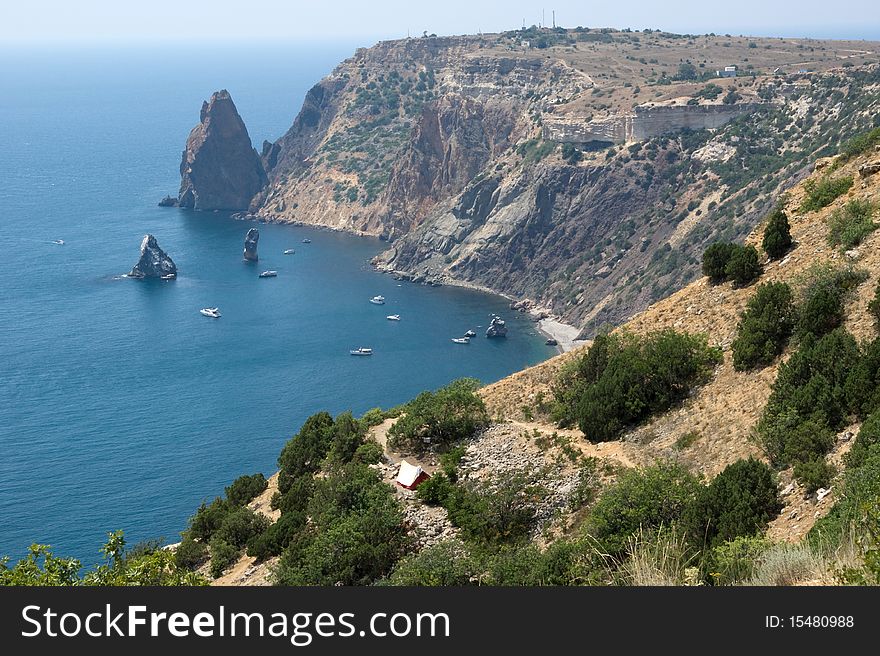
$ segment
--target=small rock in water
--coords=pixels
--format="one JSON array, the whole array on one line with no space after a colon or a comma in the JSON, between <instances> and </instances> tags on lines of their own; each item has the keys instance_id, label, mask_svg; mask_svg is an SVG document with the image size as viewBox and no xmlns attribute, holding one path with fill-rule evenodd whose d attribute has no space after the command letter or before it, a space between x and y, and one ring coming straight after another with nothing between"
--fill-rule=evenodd
<instances>
[{"instance_id":1,"label":"small rock in water","mask_svg":"<svg viewBox=\"0 0 880 656\"><path fill-rule=\"evenodd\" d=\"M177 276L177 267L173 261L158 245L156 238L148 233L143 239L140 251L140 258L127 276L140 279L147 278L162 278L169 279Z\"/></svg>"},{"instance_id":2,"label":"small rock in water","mask_svg":"<svg viewBox=\"0 0 880 656\"><path fill-rule=\"evenodd\" d=\"M257 247L259 238L259 232L257 228L250 228L247 233L245 239L243 256L245 260L254 262L258 261Z\"/></svg>"}]
</instances>

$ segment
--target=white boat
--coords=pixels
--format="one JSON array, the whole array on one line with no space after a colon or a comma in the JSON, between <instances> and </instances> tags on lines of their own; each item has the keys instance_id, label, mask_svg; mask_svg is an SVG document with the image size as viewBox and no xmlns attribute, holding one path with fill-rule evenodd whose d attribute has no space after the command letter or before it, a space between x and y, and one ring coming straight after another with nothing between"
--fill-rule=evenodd
<instances>
[{"instance_id":1,"label":"white boat","mask_svg":"<svg viewBox=\"0 0 880 656\"><path fill-rule=\"evenodd\" d=\"M302 240L302 243L307 244L311 243L311 239L307 238L306 238Z\"/></svg>"},{"instance_id":2,"label":"white boat","mask_svg":"<svg viewBox=\"0 0 880 656\"><path fill-rule=\"evenodd\" d=\"M283 251L284 256L285 255L290 255L295 253L295 250L293 249L287 249Z\"/></svg>"},{"instance_id":3,"label":"white boat","mask_svg":"<svg viewBox=\"0 0 880 656\"><path fill-rule=\"evenodd\" d=\"M470 337L464 336L466 337L456 338L452 338L452 342L459 344L469 344L470 342Z\"/></svg>"},{"instance_id":4,"label":"white boat","mask_svg":"<svg viewBox=\"0 0 880 656\"><path fill-rule=\"evenodd\" d=\"M386 317L387 320L394 321L400 321L400 315L398 314L393 314L395 315L390 315Z\"/></svg>"},{"instance_id":5,"label":"white boat","mask_svg":"<svg viewBox=\"0 0 880 656\"><path fill-rule=\"evenodd\" d=\"M201 314L207 317L214 318L220 318L221 315L218 307L214 307L212 308L204 308L200 310Z\"/></svg>"},{"instance_id":6,"label":"white boat","mask_svg":"<svg viewBox=\"0 0 880 656\"><path fill-rule=\"evenodd\" d=\"M277 271L273 270L267 270L260 273L259 276L261 278L277 277Z\"/></svg>"},{"instance_id":7,"label":"white boat","mask_svg":"<svg viewBox=\"0 0 880 656\"><path fill-rule=\"evenodd\" d=\"M58 245L64 245L64 240L60 239L55 239L57 240L53 240L52 243Z\"/></svg>"},{"instance_id":8,"label":"white boat","mask_svg":"<svg viewBox=\"0 0 880 656\"><path fill-rule=\"evenodd\" d=\"M385 297L380 295L376 295L378 296L375 296L370 299L370 303L376 304L379 305L385 304Z\"/></svg>"},{"instance_id":9,"label":"white boat","mask_svg":"<svg viewBox=\"0 0 880 656\"><path fill-rule=\"evenodd\" d=\"M473 330L468 330L465 334L466 337L472 337L476 336L477 333Z\"/></svg>"},{"instance_id":10,"label":"white boat","mask_svg":"<svg viewBox=\"0 0 880 656\"><path fill-rule=\"evenodd\" d=\"M357 349L350 350L350 354L354 356L369 356L373 354L372 348L361 347Z\"/></svg>"},{"instance_id":11,"label":"white boat","mask_svg":"<svg viewBox=\"0 0 880 656\"><path fill-rule=\"evenodd\" d=\"M175 280L177 276L176 275L175 273L170 273L161 276L161 280Z\"/></svg>"}]
</instances>

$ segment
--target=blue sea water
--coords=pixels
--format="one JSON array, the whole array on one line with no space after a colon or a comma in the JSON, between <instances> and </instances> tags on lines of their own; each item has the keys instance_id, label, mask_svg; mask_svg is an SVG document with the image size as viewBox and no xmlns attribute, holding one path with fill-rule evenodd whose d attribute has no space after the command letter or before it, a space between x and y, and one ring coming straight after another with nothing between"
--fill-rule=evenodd
<instances>
[{"instance_id":1,"label":"blue sea water","mask_svg":"<svg viewBox=\"0 0 880 656\"><path fill-rule=\"evenodd\" d=\"M504 299L460 289L403 284L371 270L367 261L383 247L377 240L290 226L260 225L259 265L242 263L242 241L249 224L220 213L200 213L157 207L158 199L177 190L179 155L204 99L217 88L229 88L256 144L279 137L289 126L307 89L354 49L355 44L297 47L279 45L103 50L0 50L0 521L0 553L20 557L32 542L52 544L56 552L94 563L107 531L123 528L130 543L160 536L173 543L194 508L242 473L273 472L279 449L308 415L320 410L363 412L374 406L390 407L463 375L490 382L552 355L532 323L508 311ZM143 234L151 232L179 266L179 278L171 283L119 278L135 263ZM481 337L492 311L508 317L510 338L492 341ZM481 334L467 347L449 341L471 327ZM350 357L348 350L363 345L376 350L371 358ZM218 320L204 318L198 309L218 305L224 315ZM279 270L278 278L260 280L256 274L265 267ZM384 307L367 302L376 293L388 298ZM399 323L384 319L394 312L403 316Z\"/></svg>"}]
</instances>

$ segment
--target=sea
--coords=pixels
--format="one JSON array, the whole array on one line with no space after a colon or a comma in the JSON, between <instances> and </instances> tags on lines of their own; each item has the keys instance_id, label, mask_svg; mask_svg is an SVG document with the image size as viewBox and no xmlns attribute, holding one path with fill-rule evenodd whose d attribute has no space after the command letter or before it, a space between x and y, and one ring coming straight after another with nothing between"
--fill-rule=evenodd
<instances>
[{"instance_id":1,"label":"sea","mask_svg":"<svg viewBox=\"0 0 880 656\"><path fill-rule=\"evenodd\" d=\"M31 543L50 544L54 553L94 564L108 532L122 528L130 545L149 538L176 542L194 510L243 473L274 473L279 450L309 415L318 411L363 413L373 407L389 408L465 375L488 383L554 355L529 319L509 310L506 299L465 289L404 284L371 269L369 259L384 248L378 240L302 227L260 224L259 265L242 261L243 238L252 224L226 214L157 207L161 197L178 192L180 155L203 101L216 89L229 89L256 145L279 138L291 124L308 89L360 44L202 44L0 49L0 556L22 557ZM180 268L177 281L140 281L122 277L137 262L141 239L151 232ZM510 329L507 339L483 338L492 313L504 316ZM450 342L470 328L479 334L468 346ZM200 308L219 306L221 319L202 317ZM375 350L371 357L352 357L349 351L362 346ZM277 278L259 279L262 269L277 269ZM386 305L370 304L374 295L384 295Z\"/></svg>"}]
</instances>

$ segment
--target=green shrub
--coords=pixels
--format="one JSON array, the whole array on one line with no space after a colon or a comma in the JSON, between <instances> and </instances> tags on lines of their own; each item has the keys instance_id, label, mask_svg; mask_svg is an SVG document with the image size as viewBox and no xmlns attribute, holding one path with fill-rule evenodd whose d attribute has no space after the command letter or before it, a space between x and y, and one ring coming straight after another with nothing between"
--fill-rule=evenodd
<instances>
[{"instance_id":1,"label":"green shrub","mask_svg":"<svg viewBox=\"0 0 880 656\"><path fill-rule=\"evenodd\" d=\"M806 194L800 208L802 212L809 212L821 209L829 205L839 197L849 191L853 183L853 179L850 175L838 178L824 177L818 181L811 179L805 181L804 186Z\"/></svg>"},{"instance_id":2,"label":"green shrub","mask_svg":"<svg viewBox=\"0 0 880 656\"><path fill-rule=\"evenodd\" d=\"M834 442L834 430L840 428L846 416L849 403L846 393L846 384L852 370L859 361L860 354L854 338L842 329L838 329L818 339L809 334L789 360L781 365L769 399L756 430L768 456L775 466L785 466L801 462L809 462L829 451Z\"/></svg>"},{"instance_id":3,"label":"green shrub","mask_svg":"<svg viewBox=\"0 0 880 656\"><path fill-rule=\"evenodd\" d=\"M393 490L370 466L352 462L332 470L326 477L317 480L305 514L309 519L308 524L292 536L280 559L276 575L279 585L368 585L388 575L398 560L408 552L412 543L405 526L402 510Z\"/></svg>"},{"instance_id":4,"label":"green shrub","mask_svg":"<svg viewBox=\"0 0 880 656\"><path fill-rule=\"evenodd\" d=\"M756 572L762 556L770 548L771 543L763 537L749 536L740 536L731 541L717 544L706 558L706 565L711 581L716 585L732 585L741 583L751 578Z\"/></svg>"},{"instance_id":5,"label":"green shrub","mask_svg":"<svg viewBox=\"0 0 880 656\"><path fill-rule=\"evenodd\" d=\"M211 558L210 565L210 572L212 577L217 578L221 576L225 570L237 560L240 552L239 548L219 538L211 538L210 545Z\"/></svg>"},{"instance_id":6,"label":"green shrub","mask_svg":"<svg viewBox=\"0 0 880 656\"><path fill-rule=\"evenodd\" d=\"M661 463L642 470L628 470L621 474L620 478L602 494L592 509L587 525L602 552L618 560L625 555L629 539L640 530L649 531L677 524L693 504L701 488L700 481L680 465Z\"/></svg>"},{"instance_id":7,"label":"green shrub","mask_svg":"<svg viewBox=\"0 0 880 656\"><path fill-rule=\"evenodd\" d=\"M831 480L836 472L835 468L822 457L816 457L810 460L803 460L795 463L793 472L796 479L805 487L805 491L810 494L821 488L827 488L830 484Z\"/></svg>"},{"instance_id":8,"label":"green shrub","mask_svg":"<svg viewBox=\"0 0 880 656\"><path fill-rule=\"evenodd\" d=\"M181 542L174 551L174 560L176 565L181 568L189 570L194 570L201 566L208 558L208 551L207 547L204 543L196 541L186 531Z\"/></svg>"},{"instance_id":9,"label":"green shrub","mask_svg":"<svg viewBox=\"0 0 880 656\"><path fill-rule=\"evenodd\" d=\"M303 425L298 433L285 444L279 456L278 463L280 469L278 483L279 491L283 493L287 491L294 480L304 474L310 474L318 471L331 446L332 436L333 420L330 414L326 412L320 412L309 417Z\"/></svg>"},{"instance_id":10,"label":"green shrub","mask_svg":"<svg viewBox=\"0 0 880 656\"><path fill-rule=\"evenodd\" d=\"M251 538L265 531L270 525L269 518L246 507L240 507L232 510L225 516L222 522L213 535L211 541L219 540L233 546L237 549L243 548Z\"/></svg>"},{"instance_id":11,"label":"green shrub","mask_svg":"<svg viewBox=\"0 0 880 656\"><path fill-rule=\"evenodd\" d=\"M390 585L401 586L463 586L472 584L478 573L477 565L470 556L466 547L458 541L447 540L422 549L418 554L411 555L400 561L394 569L387 581Z\"/></svg>"},{"instance_id":12,"label":"green shrub","mask_svg":"<svg viewBox=\"0 0 880 656\"><path fill-rule=\"evenodd\" d=\"M873 221L874 207L870 201L854 199L846 203L843 207L835 210L828 219L829 234L828 239L829 244L833 246L840 246L846 249L851 249L858 245L878 227Z\"/></svg>"},{"instance_id":13,"label":"green shrub","mask_svg":"<svg viewBox=\"0 0 880 656\"><path fill-rule=\"evenodd\" d=\"M383 461L384 457L384 452L381 446L376 441L367 441L360 445L353 454L351 461L363 464L376 464Z\"/></svg>"},{"instance_id":14,"label":"green shrub","mask_svg":"<svg viewBox=\"0 0 880 656\"><path fill-rule=\"evenodd\" d=\"M740 371L771 364L782 352L793 331L796 317L792 291L786 283L767 283L759 286L755 294L749 301L739 323L737 336L732 345L734 369Z\"/></svg>"},{"instance_id":15,"label":"green shrub","mask_svg":"<svg viewBox=\"0 0 880 656\"><path fill-rule=\"evenodd\" d=\"M859 155L867 151L880 142L880 128L873 128L875 129L860 134L845 142L840 149L841 156L840 164Z\"/></svg>"},{"instance_id":16,"label":"green shrub","mask_svg":"<svg viewBox=\"0 0 880 656\"><path fill-rule=\"evenodd\" d=\"M844 541L853 541L857 543L869 536L872 527L866 524L866 509L880 502L880 446L872 445L867 450L859 466L855 467L850 466L846 471L842 488L837 490L835 495L836 501L830 512L825 517L818 519L808 535L808 540L812 545L833 550Z\"/></svg>"},{"instance_id":17,"label":"green shrub","mask_svg":"<svg viewBox=\"0 0 880 656\"><path fill-rule=\"evenodd\" d=\"M235 480L231 485L225 488L226 497L229 503L234 506L243 506L249 503L260 494L268 488L268 482L262 473L251 475L244 475Z\"/></svg>"},{"instance_id":18,"label":"green shrub","mask_svg":"<svg viewBox=\"0 0 880 656\"><path fill-rule=\"evenodd\" d=\"M388 432L389 444L393 449L419 452L429 449L447 446L470 437L487 426L490 420L482 399L476 393L480 383L473 379L460 379L434 392L423 392L406 406L405 413Z\"/></svg>"},{"instance_id":19,"label":"green shrub","mask_svg":"<svg viewBox=\"0 0 880 656\"><path fill-rule=\"evenodd\" d=\"M523 472L504 472L489 487L475 483L451 486L445 503L451 523L460 528L464 538L478 543L491 544L518 542L526 538L534 526L537 501L542 493L541 488L531 483L528 477Z\"/></svg>"},{"instance_id":20,"label":"green shrub","mask_svg":"<svg viewBox=\"0 0 880 656\"><path fill-rule=\"evenodd\" d=\"M449 496L452 491L452 484L447 476L443 472L439 472L419 485L416 491L416 496L425 503L431 505L445 505Z\"/></svg>"},{"instance_id":21,"label":"green shrub","mask_svg":"<svg viewBox=\"0 0 880 656\"><path fill-rule=\"evenodd\" d=\"M846 464L848 468L852 468L861 467L865 462L868 456L870 449L875 445L880 444L880 413L873 413L863 423L858 433L853 442L851 449L846 458Z\"/></svg>"},{"instance_id":22,"label":"green shrub","mask_svg":"<svg viewBox=\"0 0 880 656\"><path fill-rule=\"evenodd\" d=\"M686 519L692 542L697 549L709 548L742 536L753 536L763 531L767 525L782 509L777 490L776 480L772 470L765 464L753 458L740 460L728 466L697 493L695 503L688 508Z\"/></svg>"},{"instance_id":23,"label":"green shrub","mask_svg":"<svg viewBox=\"0 0 880 656\"><path fill-rule=\"evenodd\" d=\"M206 542L211 538L214 533L219 527L230 509L228 502L218 497L213 500L210 504L202 503L194 515L190 519L189 531L193 538Z\"/></svg>"},{"instance_id":24,"label":"green shrub","mask_svg":"<svg viewBox=\"0 0 880 656\"><path fill-rule=\"evenodd\" d=\"M355 419L349 411L337 416L334 420L330 435L330 446L328 451L327 458L332 465L340 465L350 461L359 447L363 444L368 428L361 422Z\"/></svg>"},{"instance_id":25,"label":"green shrub","mask_svg":"<svg viewBox=\"0 0 880 656\"><path fill-rule=\"evenodd\" d=\"M762 248L767 253L771 260L780 259L791 247L793 242L790 229L788 218L781 204L775 208L768 217L767 223L762 240Z\"/></svg>"},{"instance_id":26,"label":"green shrub","mask_svg":"<svg viewBox=\"0 0 880 656\"><path fill-rule=\"evenodd\" d=\"M641 337L630 335L599 336L585 355L563 368L555 389L558 405L553 417L565 424L576 421L589 441L598 442L616 439L622 431L654 414L664 411L687 396L692 388L707 381L720 358L719 350L708 347L705 337L664 330Z\"/></svg>"},{"instance_id":27,"label":"green shrub","mask_svg":"<svg viewBox=\"0 0 880 656\"><path fill-rule=\"evenodd\" d=\"M852 268L836 268L829 266L818 265L811 268L805 275L803 289L801 293L799 316L795 332L800 339L810 334L820 336L830 332L842 324L845 316L845 304L854 289L866 279L866 273Z\"/></svg>"},{"instance_id":28,"label":"green shrub","mask_svg":"<svg viewBox=\"0 0 880 656\"><path fill-rule=\"evenodd\" d=\"M848 401L849 410L860 418L866 418L880 407L880 338L876 338L863 347L860 359L853 367L847 379L845 386L845 394Z\"/></svg>"},{"instance_id":29,"label":"green shrub","mask_svg":"<svg viewBox=\"0 0 880 656\"><path fill-rule=\"evenodd\" d=\"M282 514L279 519L264 531L251 537L247 543L247 554L261 561L281 554L299 532L305 528L307 519L304 512L289 511Z\"/></svg>"},{"instance_id":30,"label":"green shrub","mask_svg":"<svg viewBox=\"0 0 880 656\"><path fill-rule=\"evenodd\" d=\"M727 278L732 280L736 285L744 286L749 284L762 275L763 269L757 249L750 245L744 246L737 246L733 251L725 266L725 274Z\"/></svg>"},{"instance_id":31,"label":"green shrub","mask_svg":"<svg viewBox=\"0 0 880 656\"><path fill-rule=\"evenodd\" d=\"M727 277L726 269L728 262L736 249L736 245L731 243L717 242L707 247L703 254L702 265L702 271L703 275L708 276L712 282L716 283L724 281Z\"/></svg>"}]
</instances>

